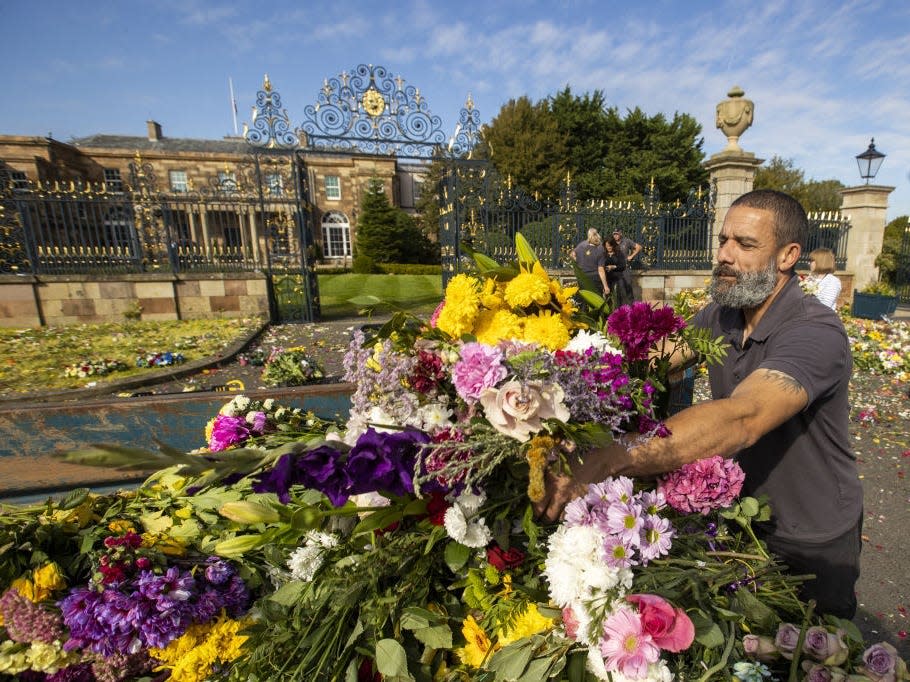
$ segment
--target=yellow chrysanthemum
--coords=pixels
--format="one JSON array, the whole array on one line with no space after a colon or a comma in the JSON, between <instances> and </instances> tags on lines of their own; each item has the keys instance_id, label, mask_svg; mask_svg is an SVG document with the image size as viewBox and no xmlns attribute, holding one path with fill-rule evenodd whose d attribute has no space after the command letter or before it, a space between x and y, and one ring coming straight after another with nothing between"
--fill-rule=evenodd
<instances>
[{"instance_id":1,"label":"yellow chrysanthemum","mask_svg":"<svg viewBox=\"0 0 910 682\"><path fill-rule=\"evenodd\" d=\"M33 574L33 579L36 591L42 590L49 595L52 592L66 588L67 584L65 579L56 563L51 562L35 570Z\"/></svg>"},{"instance_id":2,"label":"yellow chrysanthemum","mask_svg":"<svg viewBox=\"0 0 910 682\"><path fill-rule=\"evenodd\" d=\"M505 307L504 290L504 286L492 278L486 278L483 283L483 287L481 293L481 303L483 307L489 310L494 310Z\"/></svg>"},{"instance_id":3,"label":"yellow chrysanthemum","mask_svg":"<svg viewBox=\"0 0 910 682\"><path fill-rule=\"evenodd\" d=\"M476 278L460 273L451 279L446 288L445 295L445 304L437 319L437 328L457 338L464 334L472 332L474 323L480 311L480 283Z\"/></svg>"},{"instance_id":4,"label":"yellow chrysanthemum","mask_svg":"<svg viewBox=\"0 0 910 682\"><path fill-rule=\"evenodd\" d=\"M108 529L117 534L124 534L130 531L135 531L135 526L131 521L122 519L118 519L111 521L108 525Z\"/></svg>"},{"instance_id":5,"label":"yellow chrysanthemum","mask_svg":"<svg viewBox=\"0 0 910 682\"><path fill-rule=\"evenodd\" d=\"M498 641L498 645L505 646L518 640L547 630L553 628L553 619L545 617L541 615L535 604L530 604L527 610L513 623L511 628L501 631Z\"/></svg>"},{"instance_id":6,"label":"yellow chrysanthemum","mask_svg":"<svg viewBox=\"0 0 910 682\"><path fill-rule=\"evenodd\" d=\"M505 287L505 299L508 305L513 308L526 308L534 304L541 306L549 304L551 296L550 291L550 281L545 272L543 278L536 271L532 272L522 272L511 280Z\"/></svg>"},{"instance_id":7,"label":"yellow chrysanthemum","mask_svg":"<svg viewBox=\"0 0 910 682\"><path fill-rule=\"evenodd\" d=\"M476 667L480 667L490 652L491 646L491 641L483 629L470 614L463 623L462 633L466 641L465 647L457 650L457 654L463 663ZM499 648L498 644L494 650Z\"/></svg>"},{"instance_id":8,"label":"yellow chrysanthemum","mask_svg":"<svg viewBox=\"0 0 910 682\"><path fill-rule=\"evenodd\" d=\"M157 533L147 532L142 534L143 546L148 547L154 547L165 555L179 557L186 555L186 547L178 540L165 533Z\"/></svg>"},{"instance_id":9,"label":"yellow chrysanthemum","mask_svg":"<svg viewBox=\"0 0 910 682\"><path fill-rule=\"evenodd\" d=\"M564 348L570 339L569 331L562 317L549 311L542 311L536 315L524 318L524 333L523 337L525 341L537 343L552 351Z\"/></svg>"},{"instance_id":10,"label":"yellow chrysanthemum","mask_svg":"<svg viewBox=\"0 0 910 682\"><path fill-rule=\"evenodd\" d=\"M576 286L568 287L563 287L558 280L554 279L550 281L550 289L552 297L564 317L569 318L577 312L577 306L574 297L580 288Z\"/></svg>"},{"instance_id":11,"label":"yellow chrysanthemum","mask_svg":"<svg viewBox=\"0 0 910 682\"><path fill-rule=\"evenodd\" d=\"M506 309L497 310L487 310L482 312L477 319L474 332L478 341L485 344L494 345L502 340L523 338L523 319Z\"/></svg>"},{"instance_id":12,"label":"yellow chrysanthemum","mask_svg":"<svg viewBox=\"0 0 910 682\"><path fill-rule=\"evenodd\" d=\"M27 578L17 578L12 581L10 588L15 590L23 597L31 601L36 603L41 600L38 593L36 591L35 586L31 579Z\"/></svg>"},{"instance_id":13,"label":"yellow chrysanthemum","mask_svg":"<svg viewBox=\"0 0 910 682\"><path fill-rule=\"evenodd\" d=\"M217 622L202 625L196 624L190 626L182 636L174 640L165 648L150 648L150 654L162 664L155 669L159 671L169 669L171 673L169 679L178 682L199 682L209 677L216 662L226 663L235 660L241 654L241 646L248 637L236 635L238 631L246 625L245 621L232 620L222 615Z\"/></svg>"},{"instance_id":14,"label":"yellow chrysanthemum","mask_svg":"<svg viewBox=\"0 0 910 682\"><path fill-rule=\"evenodd\" d=\"M206 423L204 435L205 435L205 443L210 443L212 435L216 418L213 418Z\"/></svg>"}]
</instances>

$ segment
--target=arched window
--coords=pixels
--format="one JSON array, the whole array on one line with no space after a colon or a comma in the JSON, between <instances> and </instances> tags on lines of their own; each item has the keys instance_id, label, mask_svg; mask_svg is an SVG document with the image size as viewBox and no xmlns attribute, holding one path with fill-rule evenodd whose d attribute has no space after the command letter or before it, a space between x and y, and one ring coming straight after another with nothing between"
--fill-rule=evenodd
<instances>
[{"instance_id":1,"label":"arched window","mask_svg":"<svg viewBox=\"0 0 910 682\"><path fill-rule=\"evenodd\" d=\"M333 211L325 214L322 220L322 230L323 254L325 258L339 258L351 256L351 246L350 225L347 217L341 212Z\"/></svg>"}]
</instances>

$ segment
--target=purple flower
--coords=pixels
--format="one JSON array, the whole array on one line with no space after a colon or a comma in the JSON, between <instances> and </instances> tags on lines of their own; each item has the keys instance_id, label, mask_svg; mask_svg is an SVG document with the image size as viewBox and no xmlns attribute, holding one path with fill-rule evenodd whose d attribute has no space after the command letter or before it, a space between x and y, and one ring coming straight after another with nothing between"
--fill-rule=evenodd
<instances>
[{"instance_id":1,"label":"purple flower","mask_svg":"<svg viewBox=\"0 0 910 682\"><path fill-rule=\"evenodd\" d=\"M79 663L62 669L57 672L46 677L46 682L95 682L96 678L93 672L91 663Z\"/></svg>"},{"instance_id":2,"label":"purple flower","mask_svg":"<svg viewBox=\"0 0 910 682\"><path fill-rule=\"evenodd\" d=\"M339 451L325 445L303 453L283 455L272 469L255 476L253 487L254 492L273 492L277 494L280 501L287 504L290 500L289 489L294 485L300 485L320 491L327 495L334 506L340 506L347 502L349 482L347 474L341 465Z\"/></svg>"},{"instance_id":3,"label":"purple flower","mask_svg":"<svg viewBox=\"0 0 910 682\"><path fill-rule=\"evenodd\" d=\"M653 309L649 303L639 301L629 305L624 305L613 312L608 319L608 331L618 337L624 348L626 357L630 361L646 360L650 350L659 341L685 327L685 319L675 314L671 306L663 306Z\"/></svg>"},{"instance_id":4,"label":"purple flower","mask_svg":"<svg viewBox=\"0 0 910 682\"><path fill-rule=\"evenodd\" d=\"M220 585L224 583L235 574L235 570L231 564L221 558L213 556L206 561L206 566L204 574L207 581L215 585Z\"/></svg>"},{"instance_id":5,"label":"purple flower","mask_svg":"<svg viewBox=\"0 0 910 682\"><path fill-rule=\"evenodd\" d=\"M209 450L213 452L223 451L232 445L239 443L247 439L251 434L250 430L246 422L243 418L224 415L219 415L215 418L209 443Z\"/></svg>"},{"instance_id":6,"label":"purple flower","mask_svg":"<svg viewBox=\"0 0 910 682\"><path fill-rule=\"evenodd\" d=\"M251 425L250 429L253 433L260 434L264 431L267 421L267 417L265 413L261 411L256 411L247 416L247 422Z\"/></svg>"},{"instance_id":7,"label":"purple flower","mask_svg":"<svg viewBox=\"0 0 910 682\"><path fill-rule=\"evenodd\" d=\"M790 623L782 623L779 626L774 642L777 649L785 658L791 661L798 642L800 632L800 628Z\"/></svg>"},{"instance_id":8,"label":"purple flower","mask_svg":"<svg viewBox=\"0 0 910 682\"><path fill-rule=\"evenodd\" d=\"M876 682L891 682L897 679L898 659L896 649L890 644L886 642L879 642L867 648L863 654L864 667L862 671Z\"/></svg>"},{"instance_id":9,"label":"purple flower","mask_svg":"<svg viewBox=\"0 0 910 682\"><path fill-rule=\"evenodd\" d=\"M191 573L182 573L179 568L173 566L167 569L165 575L157 575L150 571L143 571L139 574L138 583L138 589L140 594L150 600L157 603L158 610L163 611L172 608L175 602L186 602L196 591L195 581Z\"/></svg>"},{"instance_id":10,"label":"purple flower","mask_svg":"<svg viewBox=\"0 0 910 682\"><path fill-rule=\"evenodd\" d=\"M430 441L430 437L419 431L410 430L391 433L380 433L371 428L362 434L348 456L346 468L351 480L350 494L355 494L374 491L382 491L399 496L413 492L413 474L418 447Z\"/></svg>"}]
</instances>

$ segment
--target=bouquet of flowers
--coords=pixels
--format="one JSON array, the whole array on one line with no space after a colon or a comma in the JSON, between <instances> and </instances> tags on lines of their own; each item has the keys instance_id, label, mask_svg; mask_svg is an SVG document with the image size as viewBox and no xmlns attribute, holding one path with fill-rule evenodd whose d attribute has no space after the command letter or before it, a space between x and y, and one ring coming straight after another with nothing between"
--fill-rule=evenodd
<instances>
[{"instance_id":1,"label":"bouquet of flowers","mask_svg":"<svg viewBox=\"0 0 910 682\"><path fill-rule=\"evenodd\" d=\"M299 346L285 349L281 348L273 348L269 355L265 360L262 378L266 385L275 387L286 386L296 386L314 382L325 377L324 371L317 361L308 354L305 347Z\"/></svg>"},{"instance_id":2,"label":"bouquet of flowers","mask_svg":"<svg viewBox=\"0 0 910 682\"><path fill-rule=\"evenodd\" d=\"M170 351L160 352L141 354L136 358L136 367L147 367L170 366L178 364L183 364L186 358L179 352L175 353Z\"/></svg>"},{"instance_id":3,"label":"bouquet of flowers","mask_svg":"<svg viewBox=\"0 0 910 682\"><path fill-rule=\"evenodd\" d=\"M88 359L64 367L63 375L67 377L80 378L86 378L94 376L104 376L119 371L127 370L127 365L120 360L102 359Z\"/></svg>"},{"instance_id":4,"label":"bouquet of flowers","mask_svg":"<svg viewBox=\"0 0 910 682\"><path fill-rule=\"evenodd\" d=\"M574 291L548 277L525 241L518 237L518 264L505 268L477 254L477 272L454 277L429 323L399 314L373 336L356 333L346 357L347 379L355 384L350 413L343 423L328 422L238 395L213 419L205 448L189 455L164 448L157 454L106 448L70 455L72 461L161 468L144 487L125 496L43 507L73 547L73 510L85 515L84 561L65 570L87 593L47 609L75 615L57 632L72 648L99 657L121 645L97 644L95 610L127 592L146 608L167 610L179 599L179 626L145 625L119 613L110 632L175 679L269 679L414 681L679 680L798 678L804 665L812 679L837 679L840 670L877 680L900 679L906 671L886 648L867 648L850 622L815 618L796 593L801 578L788 575L752 532L751 524L771 516L764 502L739 495L743 473L731 461L709 456L655 481L605 480L567 507L562 524L542 524L532 504L543 496L548 477L565 473L581 456L619 436L662 437L667 357L680 344L716 359L722 351L716 342L690 329L671 308L638 303L611 311L587 295L591 316L576 314ZM19 578L33 565L63 555L31 522L10 525L7 540L21 549L1 565L3 580ZM95 529L124 516L163 547L180 547L188 562L147 558L128 530L118 529L111 548ZM252 606L243 614L234 590L208 580L209 567L225 561L251 594ZM245 623L219 650L199 628L224 631L203 595L210 592L227 620ZM107 550L118 552L117 587L104 584ZM34 536L39 554L25 552L22 539ZM213 650L229 651L231 662L213 659Z\"/></svg>"}]
</instances>

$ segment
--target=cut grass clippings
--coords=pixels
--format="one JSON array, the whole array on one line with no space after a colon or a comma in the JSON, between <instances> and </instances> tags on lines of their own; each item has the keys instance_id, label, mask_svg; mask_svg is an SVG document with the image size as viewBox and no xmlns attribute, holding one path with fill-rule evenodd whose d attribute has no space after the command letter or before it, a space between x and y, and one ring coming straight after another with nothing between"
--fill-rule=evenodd
<instances>
[{"instance_id":1,"label":"cut grass clippings","mask_svg":"<svg viewBox=\"0 0 910 682\"><path fill-rule=\"evenodd\" d=\"M0 329L0 394L8 396L20 393L87 387L101 381L112 381L142 374L151 375L174 368L150 367L137 367L137 359L156 353L180 353L186 363L220 354L241 337L257 329L263 322L255 319L206 319L175 321L130 321L118 323L88 324L26 329ZM65 372L67 366L96 361L120 361L126 368L106 374L81 377L66 377Z\"/></svg>"}]
</instances>

